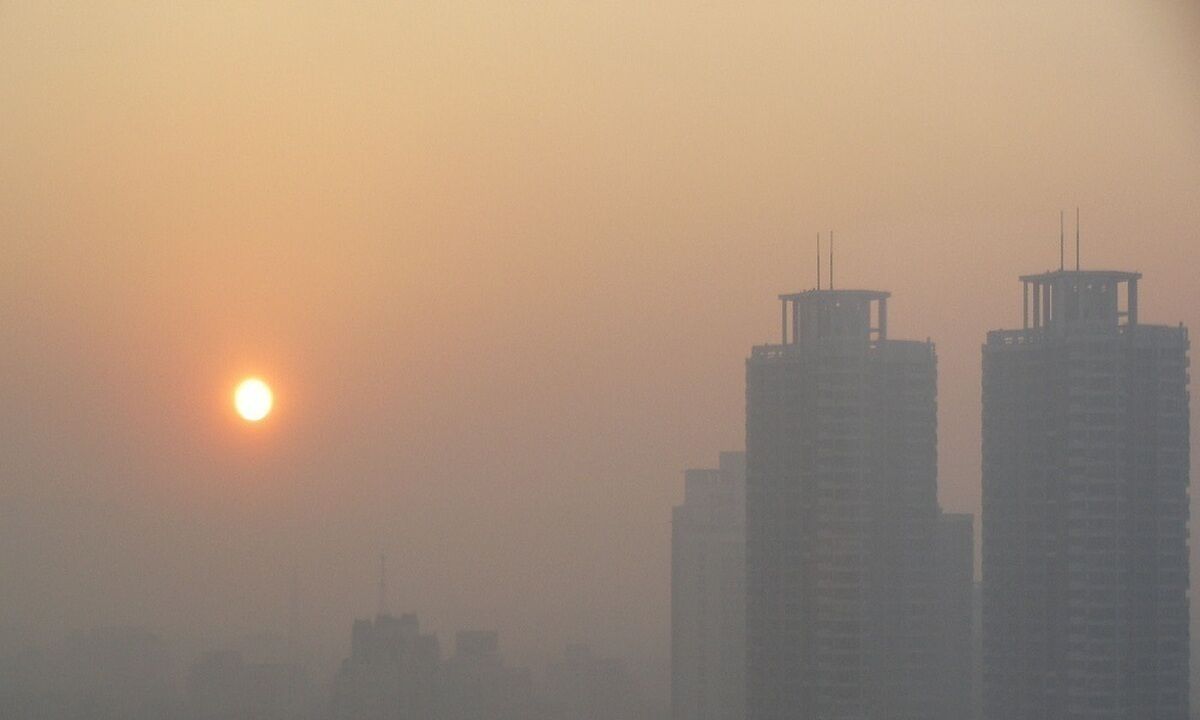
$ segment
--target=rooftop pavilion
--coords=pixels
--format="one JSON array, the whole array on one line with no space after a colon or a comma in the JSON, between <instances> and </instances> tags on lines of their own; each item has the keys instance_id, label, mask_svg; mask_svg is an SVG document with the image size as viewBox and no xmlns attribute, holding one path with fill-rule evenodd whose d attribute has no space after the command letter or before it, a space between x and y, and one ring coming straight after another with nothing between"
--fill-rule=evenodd
<instances>
[{"instance_id":1,"label":"rooftop pavilion","mask_svg":"<svg viewBox=\"0 0 1200 720\"><path fill-rule=\"evenodd\" d=\"M781 324L781 344L785 346L802 344L822 339L865 339L871 341L887 339L887 303L890 293L882 291L845 289L813 289L797 293L779 295L782 311Z\"/></svg>"},{"instance_id":2,"label":"rooftop pavilion","mask_svg":"<svg viewBox=\"0 0 1200 720\"><path fill-rule=\"evenodd\" d=\"M1020 277L1023 287L1023 325L1024 329L1113 328L1125 325L1133 326L1138 324L1138 284L1141 274L1134 272L1098 270L1059 270Z\"/></svg>"}]
</instances>

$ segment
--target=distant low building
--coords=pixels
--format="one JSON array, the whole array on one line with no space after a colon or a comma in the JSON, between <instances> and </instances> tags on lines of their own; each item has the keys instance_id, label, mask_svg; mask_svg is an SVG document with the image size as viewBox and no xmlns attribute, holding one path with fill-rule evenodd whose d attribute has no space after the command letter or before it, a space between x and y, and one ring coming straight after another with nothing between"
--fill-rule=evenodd
<instances>
[{"instance_id":1,"label":"distant low building","mask_svg":"<svg viewBox=\"0 0 1200 720\"><path fill-rule=\"evenodd\" d=\"M191 669L188 679L186 717L192 720L305 720L319 717L319 706L313 686L300 666L286 663L246 663L237 651L218 651L205 654Z\"/></svg>"},{"instance_id":2,"label":"distant low building","mask_svg":"<svg viewBox=\"0 0 1200 720\"><path fill-rule=\"evenodd\" d=\"M672 510L672 569L671 588L672 720L740 720L744 717L745 665L745 491L746 469L745 452L721 452L718 468L685 470L684 502Z\"/></svg>"},{"instance_id":3,"label":"distant low building","mask_svg":"<svg viewBox=\"0 0 1200 720\"><path fill-rule=\"evenodd\" d=\"M638 688L623 661L595 655L587 645L568 645L561 660L550 665L547 675L548 703L551 720L640 720L648 716Z\"/></svg>"},{"instance_id":4,"label":"distant low building","mask_svg":"<svg viewBox=\"0 0 1200 720\"><path fill-rule=\"evenodd\" d=\"M50 671L45 653L14 627L0 625L0 718L32 718L43 717L45 713L39 713L41 708L45 706L49 690Z\"/></svg>"},{"instance_id":5,"label":"distant low building","mask_svg":"<svg viewBox=\"0 0 1200 720\"><path fill-rule=\"evenodd\" d=\"M447 659L443 672L441 714L442 720L528 720L534 716L534 704L531 676L528 670L505 665L499 651L498 635L495 631L468 630L457 633L454 655Z\"/></svg>"},{"instance_id":6,"label":"distant low building","mask_svg":"<svg viewBox=\"0 0 1200 720\"><path fill-rule=\"evenodd\" d=\"M165 642L154 633L138 627L107 627L71 635L67 640L61 666L53 683L52 692L60 704L49 716L69 720L77 718L92 720L148 720L178 716L178 699L172 669L171 655Z\"/></svg>"}]
</instances>

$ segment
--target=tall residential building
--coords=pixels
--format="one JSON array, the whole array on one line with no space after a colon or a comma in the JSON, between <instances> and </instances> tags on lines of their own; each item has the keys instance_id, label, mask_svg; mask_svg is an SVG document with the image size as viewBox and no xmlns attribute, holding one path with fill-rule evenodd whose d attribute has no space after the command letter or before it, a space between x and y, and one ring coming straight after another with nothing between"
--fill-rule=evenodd
<instances>
[{"instance_id":1,"label":"tall residential building","mask_svg":"<svg viewBox=\"0 0 1200 720\"><path fill-rule=\"evenodd\" d=\"M721 452L717 469L694 469L685 471L685 502L672 510L672 716L674 720L740 720L744 719L745 603L745 452Z\"/></svg>"},{"instance_id":2,"label":"tall residential building","mask_svg":"<svg viewBox=\"0 0 1200 720\"><path fill-rule=\"evenodd\" d=\"M1185 720L1189 716L1188 521L1189 443L1187 329L1139 323L1137 272L1060 271L1024 277L1024 327L990 332L983 350L983 536L984 710L988 720L1058 720L1062 719Z\"/></svg>"},{"instance_id":3,"label":"tall residential building","mask_svg":"<svg viewBox=\"0 0 1200 720\"><path fill-rule=\"evenodd\" d=\"M888 339L887 292L852 290L814 290L782 296L782 342L754 348L747 362L747 556L747 719L752 720L886 720L917 720L937 717L938 597L935 550L938 524L936 442L936 356L932 343Z\"/></svg>"}]
</instances>

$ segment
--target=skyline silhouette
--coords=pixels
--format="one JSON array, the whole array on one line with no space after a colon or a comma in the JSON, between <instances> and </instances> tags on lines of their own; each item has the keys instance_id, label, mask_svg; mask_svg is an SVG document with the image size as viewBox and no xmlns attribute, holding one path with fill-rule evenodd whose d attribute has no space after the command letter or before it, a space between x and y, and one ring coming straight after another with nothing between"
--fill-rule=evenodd
<instances>
[{"instance_id":1,"label":"skyline silhouette","mask_svg":"<svg viewBox=\"0 0 1200 720\"><path fill-rule=\"evenodd\" d=\"M681 471L745 446L746 350L778 338L777 294L815 285L814 238L835 242L834 287L890 290L889 335L937 343L938 506L979 518L982 500L982 345L992 329L1020 327L1019 276L1074 267L1077 207L1082 270L1123 269L1143 274L1140 315L1170 326L1200 327L1200 9L1188 1L985 5L939 0L908 7L856 3L653 4L285 3L111 6L9 2L0 5L0 602L3 635L48 650L100 627L142 627L169 644L181 663L266 633L294 639L330 679L347 653L352 620L377 616L378 555L387 555L390 612L416 613L447 649L461 628L499 631L506 663L540 672L576 643L621 661L652 698L670 697L671 508L683 501ZM233 412L232 391L246 377L260 377L272 391L268 414L252 425Z\"/></svg>"}]
</instances>

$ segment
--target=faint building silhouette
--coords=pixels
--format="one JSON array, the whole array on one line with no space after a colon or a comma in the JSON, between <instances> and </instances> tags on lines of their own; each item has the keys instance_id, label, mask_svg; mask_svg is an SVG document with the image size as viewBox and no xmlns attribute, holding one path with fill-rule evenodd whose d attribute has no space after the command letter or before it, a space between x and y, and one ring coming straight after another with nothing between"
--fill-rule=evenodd
<instances>
[{"instance_id":1,"label":"faint building silhouette","mask_svg":"<svg viewBox=\"0 0 1200 720\"><path fill-rule=\"evenodd\" d=\"M235 651L208 652L192 666L187 683L187 717L197 720L298 720L313 719L320 716L320 707L314 688L300 666L286 663L246 663L240 653Z\"/></svg>"},{"instance_id":2,"label":"faint building silhouette","mask_svg":"<svg viewBox=\"0 0 1200 720\"><path fill-rule=\"evenodd\" d=\"M550 665L547 675L550 715L553 720L639 720L648 716L640 691L625 664L620 660L596 656L588 646L575 644L567 647L561 660Z\"/></svg>"},{"instance_id":3,"label":"faint building silhouette","mask_svg":"<svg viewBox=\"0 0 1200 720\"><path fill-rule=\"evenodd\" d=\"M0 718L44 718L50 692L50 670L45 653L13 626L0 625Z\"/></svg>"},{"instance_id":4,"label":"faint building silhouette","mask_svg":"<svg viewBox=\"0 0 1200 720\"><path fill-rule=\"evenodd\" d=\"M983 530L984 711L989 720L1053 720L1073 718L1184 720L1189 714L1188 501L1189 467L1188 335L1186 328L1140 324L1137 272L1061 271L1023 277L1025 318L1021 329L989 332L983 351Z\"/></svg>"},{"instance_id":5,"label":"faint building silhouette","mask_svg":"<svg viewBox=\"0 0 1200 720\"><path fill-rule=\"evenodd\" d=\"M505 665L500 654L498 636L495 631L467 630L456 633L455 654L446 660L443 674L441 716L445 720L525 720L534 716L535 706L529 670Z\"/></svg>"},{"instance_id":6,"label":"faint building silhouette","mask_svg":"<svg viewBox=\"0 0 1200 720\"><path fill-rule=\"evenodd\" d=\"M799 717L826 720L920 719L937 717L940 660L935 552L939 511L937 501L936 356L932 342L899 341L888 338L887 292L852 290L815 290L782 296L781 343L754 348L747 362L746 435L747 717L751 720L792 720Z\"/></svg>"},{"instance_id":7,"label":"faint building silhouette","mask_svg":"<svg viewBox=\"0 0 1200 720\"><path fill-rule=\"evenodd\" d=\"M744 716L745 666L745 452L721 452L718 468L686 470L684 503L674 508L672 517L671 639L672 709L673 720L741 720Z\"/></svg>"},{"instance_id":8,"label":"faint building silhouette","mask_svg":"<svg viewBox=\"0 0 1200 720\"><path fill-rule=\"evenodd\" d=\"M408 613L398 618L383 613L373 620L355 620L352 632L351 655L343 663L334 681L332 696L332 716L338 720L424 720L437 716L440 652L436 636L421 634L416 616Z\"/></svg>"},{"instance_id":9,"label":"faint building silhouette","mask_svg":"<svg viewBox=\"0 0 1200 720\"><path fill-rule=\"evenodd\" d=\"M139 627L106 627L71 635L67 640L60 670L53 684L54 692L60 703L58 711L51 713L51 717L96 720L147 720L179 716L179 704L170 654L166 643L153 633Z\"/></svg>"}]
</instances>

